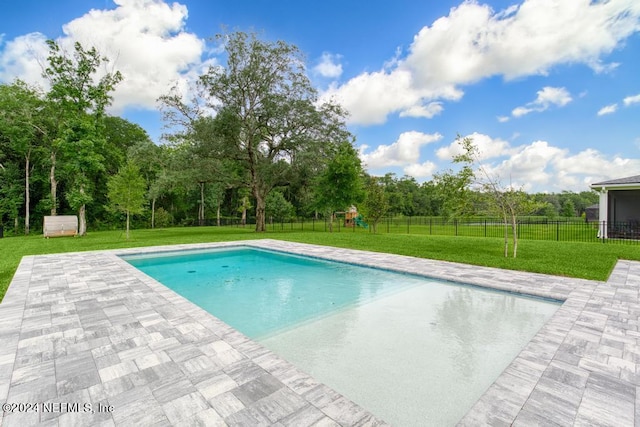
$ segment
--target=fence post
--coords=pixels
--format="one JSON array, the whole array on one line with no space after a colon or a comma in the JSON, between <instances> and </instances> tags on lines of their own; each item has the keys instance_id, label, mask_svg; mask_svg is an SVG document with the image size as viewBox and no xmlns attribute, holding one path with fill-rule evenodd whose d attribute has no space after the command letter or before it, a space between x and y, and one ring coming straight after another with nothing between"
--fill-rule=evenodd
<instances>
[{"instance_id":1,"label":"fence post","mask_svg":"<svg viewBox=\"0 0 640 427\"><path fill-rule=\"evenodd\" d=\"M430 235L434 234L432 232L432 222L433 220L434 219L430 218L430 225L429 223L430 227Z\"/></svg>"},{"instance_id":2,"label":"fence post","mask_svg":"<svg viewBox=\"0 0 640 427\"><path fill-rule=\"evenodd\" d=\"M411 216L407 217L407 234L411 233L410 232L410 227L411 217L409 217Z\"/></svg>"},{"instance_id":3,"label":"fence post","mask_svg":"<svg viewBox=\"0 0 640 427\"><path fill-rule=\"evenodd\" d=\"M456 219L458 218L454 219L455 235L456 236L458 236L458 219Z\"/></svg>"},{"instance_id":4,"label":"fence post","mask_svg":"<svg viewBox=\"0 0 640 427\"><path fill-rule=\"evenodd\" d=\"M559 240L559 221L556 221L556 238L558 242Z\"/></svg>"}]
</instances>

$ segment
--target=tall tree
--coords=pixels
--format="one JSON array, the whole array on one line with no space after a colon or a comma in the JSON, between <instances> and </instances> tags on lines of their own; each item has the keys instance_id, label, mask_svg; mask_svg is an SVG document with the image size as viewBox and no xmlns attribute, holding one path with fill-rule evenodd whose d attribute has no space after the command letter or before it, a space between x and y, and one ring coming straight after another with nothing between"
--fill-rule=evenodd
<instances>
[{"instance_id":1,"label":"tall tree","mask_svg":"<svg viewBox=\"0 0 640 427\"><path fill-rule=\"evenodd\" d=\"M5 217L10 220L13 219L13 226L16 234L18 232L19 222L19 212L24 203L24 198L25 194L21 185L16 185L16 183L20 183L22 175L18 162L15 162L10 159L5 158L0 161L0 227L6 223Z\"/></svg>"},{"instance_id":2,"label":"tall tree","mask_svg":"<svg viewBox=\"0 0 640 427\"><path fill-rule=\"evenodd\" d=\"M265 231L265 213L266 197L273 188L287 183L291 167L296 162L301 151L322 150L326 147L349 138L344 126L344 113L337 105L327 104L316 106L317 95L306 74L303 60L298 48L281 41L269 42L259 40L255 35L237 32L217 37L223 42L227 54L226 67L212 66L200 79L199 84L208 105L217 111L218 132L224 137L225 155L242 165L256 203L256 232Z\"/></svg>"},{"instance_id":3,"label":"tall tree","mask_svg":"<svg viewBox=\"0 0 640 427\"><path fill-rule=\"evenodd\" d=\"M108 196L113 208L126 214L126 239L129 240L130 220L130 216L134 214L139 214L143 212L145 201L146 183L144 179L140 174L139 168L131 162L124 165L117 174L111 177L108 182Z\"/></svg>"},{"instance_id":4,"label":"tall tree","mask_svg":"<svg viewBox=\"0 0 640 427\"><path fill-rule=\"evenodd\" d=\"M78 211L79 219L79 235L86 235L86 205L92 201L91 186L93 177L103 170L103 157L100 153L100 149L105 143L104 116L105 109L112 101L111 94L123 77L118 71L104 73L98 80L97 76L100 66L108 62L107 57L101 57L98 51L93 47L87 50L79 43L75 43L72 56L62 50L55 41L48 40L49 51L48 66L44 71L44 75L52 85L47 97L54 107L57 118L57 135L52 141L50 156L51 164L50 180L51 190L52 215L56 215L57 182L56 173L57 157L60 151L63 153L67 179L69 183L67 198L72 207Z\"/></svg>"},{"instance_id":5,"label":"tall tree","mask_svg":"<svg viewBox=\"0 0 640 427\"><path fill-rule=\"evenodd\" d=\"M167 181L163 178L167 176L168 156L167 146L159 146L155 144L147 137L138 140L127 150L127 158L139 166L141 173L147 184L148 191L147 196L151 203L151 228L155 228L155 221L156 203L158 199L166 190Z\"/></svg>"},{"instance_id":6,"label":"tall tree","mask_svg":"<svg viewBox=\"0 0 640 427\"><path fill-rule=\"evenodd\" d=\"M43 102L37 91L18 79L12 85L0 85L0 133L7 142L9 147L16 155L22 159L24 167L24 231L28 236L30 229L30 216L31 204L30 181L33 164L33 157L38 155L41 150L43 137L47 132L43 123L41 113Z\"/></svg>"}]
</instances>

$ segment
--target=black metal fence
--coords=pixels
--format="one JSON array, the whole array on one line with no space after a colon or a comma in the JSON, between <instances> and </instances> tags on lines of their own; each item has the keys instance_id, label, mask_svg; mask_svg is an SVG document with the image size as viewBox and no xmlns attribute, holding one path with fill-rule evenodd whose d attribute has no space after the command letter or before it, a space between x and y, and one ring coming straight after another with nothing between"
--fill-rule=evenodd
<instances>
[{"instance_id":1,"label":"black metal fence","mask_svg":"<svg viewBox=\"0 0 640 427\"><path fill-rule=\"evenodd\" d=\"M552 220L536 217L519 218L516 224L519 239L577 242L618 243L640 244L640 222L587 222L579 218ZM483 237L502 238L505 232L505 224L501 219L491 218L447 219L440 217L390 217L381 219L375 226L377 233ZM302 218L283 220L268 218L266 224L267 231L330 231L328 219ZM255 218L248 218L244 222L237 218L226 218L213 219L185 224L186 225L249 227L255 227ZM345 225L344 219L339 218L333 221L332 228L333 232L373 232L373 224L364 222L359 225ZM507 224L507 232L511 235L511 224Z\"/></svg>"},{"instance_id":2,"label":"black metal fence","mask_svg":"<svg viewBox=\"0 0 640 427\"><path fill-rule=\"evenodd\" d=\"M587 222L578 219L556 220L529 218L522 218L516 222L517 234L520 239L576 242L627 243L636 244L640 243L640 224L634 221L630 222ZM510 236L512 229L511 223L505 225L502 220L491 218L461 219L447 220L443 218L415 217L387 218L377 226L379 232L396 233L462 236L485 237L504 237L505 226Z\"/></svg>"}]
</instances>

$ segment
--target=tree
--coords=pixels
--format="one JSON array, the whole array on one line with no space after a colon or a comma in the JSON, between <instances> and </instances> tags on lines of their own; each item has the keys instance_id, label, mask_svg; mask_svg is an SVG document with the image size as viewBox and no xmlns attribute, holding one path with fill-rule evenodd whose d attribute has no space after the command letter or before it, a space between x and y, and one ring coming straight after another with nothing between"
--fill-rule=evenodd
<instances>
[{"instance_id":1,"label":"tree","mask_svg":"<svg viewBox=\"0 0 640 427\"><path fill-rule=\"evenodd\" d=\"M363 171L360 158L350 142L346 141L339 145L337 151L328 164L324 172L319 176L316 186L316 191L317 195L316 200L318 207L326 212L330 220L329 225L329 229L332 233L332 225L334 212L338 210L343 210L347 208L352 204L357 203L363 200L365 195L362 181Z\"/></svg>"},{"instance_id":2,"label":"tree","mask_svg":"<svg viewBox=\"0 0 640 427\"><path fill-rule=\"evenodd\" d=\"M331 104L316 105L317 95L305 73L305 66L301 55L297 48L282 41L270 42L258 40L255 34L235 33L217 36L223 42L227 54L226 67L213 66L200 78L199 86L208 106L217 111L216 120L218 134L222 139L224 156L242 166L247 183L256 201L256 232L265 231L265 210L266 198L273 188L287 184L293 165L299 161L300 152L315 150L320 153L338 141L344 141L350 137L344 126L344 113L338 106ZM316 160L323 156L318 154Z\"/></svg>"},{"instance_id":3,"label":"tree","mask_svg":"<svg viewBox=\"0 0 640 427\"><path fill-rule=\"evenodd\" d=\"M280 191L271 191L267 197L266 202L266 215L272 219L282 222L289 219L293 215L294 211L293 205L288 201Z\"/></svg>"},{"instance_id":4,"label":"tree","mask_svg":"<svg viewBox=\"0 0 640 427\"><path fill-rule=\"evenodd\" d=\"M236 210L241 213L241 223L243 227L246 225L247 215L247 211L252 208L251 203L249 199L249 192L247 188L241 188L238 194L241 200L240 205Z\"/></svg>"},{"instance_id":5,"label":"tree","mask_svg":"<svg viewBox=\"0 0 640 427\"><path fill-rule=\"evenodd\" d=\"M573 201L570 199L566 199L562 206L562 216L564 217L571 218L576 216L576 208Z\"/></svg>"},{"instance_id":6,"label":"tree","mask_svg":"<svg viewBox=\"0 0 640 427\"><path fill-rule=\"evenodd\" d=\"M230 175L225 167L225 161L211 148L209 139L200 134L198 127L204 121L211 121L208 119L199 119L199 123L195 123L196 127L174 143L169 160L169 165L164 181L170 181L174 187L180 187L184 194L197 197L197 202L191 206L197 205L197 220L200 225L204 224L208 202L218 205L222 196L222 191L228 184ZM152 189L156 189L156 185Z\"/></svg>"},{"instance_id":7,"label":"tree","mask_svg":"<svg viewBox=\"0 0 640 427\"><path fill-rule=\"evenodd\" d=\"M131 162L128 162L117 174L111 177L108 182L108 197L111 203L113 209L126 213L126 239L129 240L130 219L130 215L137 214L141 214L144 210L146 186L146 182L140 174L139 168Z\"/></svg>"},{"instance_id":8,"label":"tree","mask_svg":"<svg viewBox=\"0 0 640 427\"><path fill-rule=\"evenodd\" d=\"M388 211L393 215L402 213L405 201L403 195L400 191L398 187L398 180L395 173L386 173L379 181L384 187L385 192L389 205Z\"/></svg>"},{"instance_id":9,"label":"tree","mask_svg":"<svg viewBox=\"0 0 640 427\"><path fill-rule=\"evenodd\" d=\"M168 161L168 155L166 147L159 146L153 143L148 137L141 138L128 148L127 153L127 158L139 166L141 173L147 184L148 191L147 196L151 203L151 228L155 228L155 222L156 204L157 200L166 190L166 180L165 180ZM144 136L147 136L145 131Z\"/></svg>"},{"instance_id":10,"label":"tree","mask_svg":"<svg viewBox=\"0 0 640 427\"><path fill-rule=\"evenodd\" d=\"M494 213L498 213L503 218L504 230L504 256L508 257L509 236L508 231L510 227L513 244L513 258L517 257L518 241L518 229L517 224L518 216L526 215L542 207L541 203L536 202L523 191L511 185L503 186L498 178L487 171L480 161L480 152L470 137L463 138L458 136L457 141L462 150L461 154L454 156L454 163L463 164L462 169L456 174L449 172L439 176L446 188L447 182L453 187L454 191L448 194L445 199L453 211L467 210L472 199L471 185L476 185L482 193L488 196L489 210ZM477 171L473 170L474 165Z\"/></svg>"},{"instance_id":11,"label":"tree","mask_svg":"<svg viewBox=\"0 0 640 427\"><path fill-rule=\"evenodd\" d=\"M386 195L384 186L380 183L378 178L369 176L366 188L366 196L361 206L361 209L365 217L371 226L373 233L376 233L378 222L386 215L389 208L388 199Z\"/></svg>"},{"instance_id":12,"label":"tree","mask_svg":"<svg viewBox=\"0 0 640 427\"><path fill-rule=\"evenodd\" d=\"M442 203L440 209L440 214L447 218L452 218L469 215L473 210L471 200L472 196L471 187L474 181L475 176L472 166L474 162L474 152L465 151L464 153L453 158L453 162L463 165L461 169L455 173L450 169L442 173L434 174L434 180L436 184L438 196ZM461 140L458 136L458 140L459 144L468 143L464 148L471 150L476 150L470 139Z\"/></svg>"},{"instance_id":13,"label":"tree","mask_svg":"<svg viewBox=\"0 0 640 427\"><path fill-rule=\"evenodd\" d=\"M0 161L0 226L4 226L5 218L13 219L15 233L18 233L19 217L19 212L24 202L24 192L21 185L15 185L15 183L19 183L21 179L22 173L17 162L5 161L9 159L4 159Z\"/></svg>"},{"instance_id":14,"label":"tree","mask_svg":"<svg viewBox=\"0 0 640 427\"><path fill-rule=\"evenodd\" d=\"M40 113L43 106L43 101L37 91L18 79L12 85L0 85L0 133L7 143L9 149L22 159L24 166L24 214L25 222L24 231L27 236L30 230L30 212L31 204L30 181L33 164L33 157L38 155L42 145L41 141L46 132Z\"/></svg>"},{"instance_id":15,"label":"tree","mask_svg":"<svg viewBox=\"0 0 640 427\"><path fill-rule=\"evenodd\" d=\"M49 51L48 66L44 71L44 75L52 85L46 97L52 106L51 111L55 118L57 129L56 135L51 141L50 153L51 169L50 174L52 215L56 214L57 185L56 170L59 152L63 153L66 178L70 183L66 198L72 207L79 212L79 235L86 235L86 206L93 200L91 189L94 178L104 170L103 159L100 148L105 144L104 110L112 102L111 93L122 79L120 72L106 73L96 82L99 66L108 62L107 58L101 56L95 48L87 50L79 43L75 43L73 56L69 57L54 41L48 40Z\"/></svg>"}]
</instances>

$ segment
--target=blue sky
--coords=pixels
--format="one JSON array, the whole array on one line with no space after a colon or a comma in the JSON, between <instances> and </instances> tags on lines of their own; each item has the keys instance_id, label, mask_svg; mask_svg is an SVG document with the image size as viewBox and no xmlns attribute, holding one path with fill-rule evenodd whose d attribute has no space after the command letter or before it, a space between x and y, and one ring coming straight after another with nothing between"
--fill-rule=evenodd
<instances>
[{"instance_id":1,"label":"blue sky","mask_svg":"<svg viewBox=\"0 0 640 427\"><path fill-rule=\"evenodd\" d=\"M125 81L119 86L111 112L142 125L158 143L162 125L155 100L175 83L184 89L205 68L225 61L209 39L224 27L256 31L269 40L281 39L298 46L306 56L309 75L323 99L334 99L350 111L349 125L369 173L380 175L390 171L400 176L408 174L422 181L451 166L450 157L456 152L455 135L471 136L481 150L483 169L504 181L534 191L587 190L590 182L640 174L640 4L637 0L610 0L438 1L413 0L356 2L331 0L320 2L248 0L243 1L77 0L5 2L0 20L0 81L9 82L16 78L43 85L39 65L46 57L45 39L51 38L68 47L75 41L94 46L113 59L111 65L124 73Z\"/></svg>"}]
</instances>

